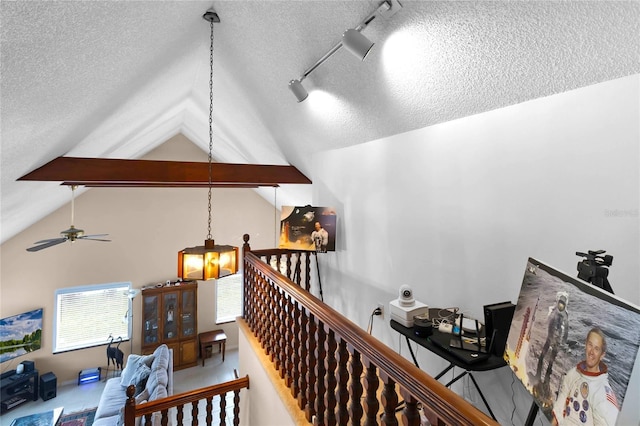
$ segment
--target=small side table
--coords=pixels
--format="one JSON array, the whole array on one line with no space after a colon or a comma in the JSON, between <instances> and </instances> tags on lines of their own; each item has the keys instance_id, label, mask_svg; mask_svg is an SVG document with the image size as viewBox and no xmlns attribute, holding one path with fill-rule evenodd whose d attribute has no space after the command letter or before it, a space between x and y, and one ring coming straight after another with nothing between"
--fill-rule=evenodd
<instances>
[{"instance_id":1,"label":"small side table","mask_svg":"<svg viewBox=\"0 0 640 426\"><path fill-rule=\"evenodd\" d=\"M225 357L226 341L227 337L223 330L212 330L214 331L203 332L198 335L199 341L200 351L200 355L202 359L202 367L205 363L205 349L210 346L217 344L219 345L219 349L222 354L222 361L224 362Z\"/></svg>"}]
</instances>

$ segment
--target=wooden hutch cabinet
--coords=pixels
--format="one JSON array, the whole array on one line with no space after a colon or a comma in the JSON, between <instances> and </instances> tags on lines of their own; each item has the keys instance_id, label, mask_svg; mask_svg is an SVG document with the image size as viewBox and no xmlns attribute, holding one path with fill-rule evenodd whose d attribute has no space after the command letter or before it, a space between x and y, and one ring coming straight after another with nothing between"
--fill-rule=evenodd
<instances>
[{"instance_id":1,"label":"wooden hutch cabinet","mask_svg":"<svg viewBox=\"0 0 640 426\"><path fill-rule=\"evenodd\" d=\"M182 282L177 285L169 285L142 290L143 307L142 322L142 354L151 354L159 345L164 344L173 349L174 369L181 369L197 365L198 350L197 333L197 281L191 282Z\"/></svg>"}]
</instances>

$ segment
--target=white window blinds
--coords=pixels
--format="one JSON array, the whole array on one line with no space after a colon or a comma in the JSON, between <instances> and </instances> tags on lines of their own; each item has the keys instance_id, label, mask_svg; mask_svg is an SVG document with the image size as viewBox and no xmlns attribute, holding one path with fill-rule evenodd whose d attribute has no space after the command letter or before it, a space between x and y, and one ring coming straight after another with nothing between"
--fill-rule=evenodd
<instances>
[{"instance_id":1,"label":"white window blinds","mask_svg":"<svg viewBox=\"0 0 640 426\"><path fill-rule=\"evenodd\" d=\"M243 275L239 273L221 278L216 281L216 324L235 321L235 318L242 315L242 293Z\"/></svg>"},{"instance_id":2,"label":"white window blinds","mask_svg":"<svg viewBox=\"0 0 640 426\"><path fill-rule=\"evenodd\" d=\"M129 314L130 300L128 296L131 282L121 282L60 289L55 291L55 300L53 349L54 353L101 345L109 342L111 335L115 343L120 338L124 341L130 338Z\"/></svg>"}]
</instances>

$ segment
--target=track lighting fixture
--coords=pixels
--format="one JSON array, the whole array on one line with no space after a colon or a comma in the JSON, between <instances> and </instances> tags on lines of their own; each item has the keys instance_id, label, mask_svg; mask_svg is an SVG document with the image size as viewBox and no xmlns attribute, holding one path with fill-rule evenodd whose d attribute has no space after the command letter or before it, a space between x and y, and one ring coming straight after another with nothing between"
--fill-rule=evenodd
<instances>
[{"instance_id":1,"label":"track lighting fixture","mask_svg":"<svg viewBox=\"0 0 640 426\"><path fill-rule=\"evenodd\" d=\"M370 51L374 44L366 37L355 29L349 29L345 31L342 37L342 45L349 51L354 55L361 60L364 60Z\"/></svg>"},{"instance_id":2,"label":"track lighting fixture","mask_svg":"<svg viewBox=\"0 0 640 426\"><path fill-rule=\"evenodd\" d=\"M388 18L394 15L402 7L398 0L386 0L378 5L377 9L368 16L353 28L346 30L343 34L342 39L314 64L309 68L297 79L292 79L289 83L289 87L299 103L307 99L309 94L302 84L303 80L334 54L343 46L349 51L361 60L365 59L373 47L374 43L361 33L376 17L381 17Z\"/></svg>"},{"instance_id":3,"label":"track lighting fixture","mask_svg":"<svg viewBox=\"0 0 640 426\"><path fill-rule=\"evenodd\" d=\"M297 80L291 80L289 84L289 88L297 98L298 102L302 102L303 101L308 97L308 93L307 91L302 84L301 81L296 79Z\"/></svg>"}]
</instances>

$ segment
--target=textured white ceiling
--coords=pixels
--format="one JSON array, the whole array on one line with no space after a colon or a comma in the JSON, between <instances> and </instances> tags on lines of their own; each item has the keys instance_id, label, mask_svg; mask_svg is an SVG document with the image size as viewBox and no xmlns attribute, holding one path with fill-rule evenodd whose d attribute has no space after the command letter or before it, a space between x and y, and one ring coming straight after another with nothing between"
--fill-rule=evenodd
<instances>
[{"instance_id":1,"label":"textured white ceiling","mask_svg":"<svg viewBox=\"0 0 640 426\"><path fill-rule=\"evenodd\" d=\"M294 165L310 176L313 152L348 146L640 72L640 3L636 1L605 2L567 1L401 1L403 9L389 19L377 18L362 32L377 44L365 62L359 62L343 48L302 82L312 95L299 105L287 88L288 80L296 78L339 41L341 33L375 10L381 1L228 1L0 1L1 61L1 239L2 243L70 200L68 191L56 183L16 182L19 177L60 155L96 157L139 158L180 131L205 151L208 145L208 109L209 25L201 16L212 4L223 22L215 26L214 156L220 161Z\"/></svg>"}]
</instances>

